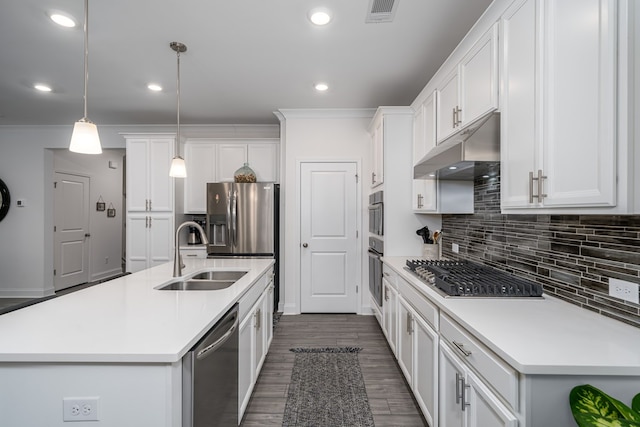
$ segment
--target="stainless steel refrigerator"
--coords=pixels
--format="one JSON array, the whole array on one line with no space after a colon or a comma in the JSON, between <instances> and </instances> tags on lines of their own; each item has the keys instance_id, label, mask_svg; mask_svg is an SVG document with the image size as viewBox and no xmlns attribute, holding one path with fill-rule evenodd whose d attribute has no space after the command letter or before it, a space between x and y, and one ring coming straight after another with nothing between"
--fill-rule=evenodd
<instances>
[{"instance_id":1,"label":"stainless steel refrigerator","mask_svg":"<svg viewBox=\"0 0 640 427\"><path fill-rule=\"evenodd\" d=\"M209 239L208 252L209 256L269 256L274 257L276 253L276 224L277 216L276 189L277 185L272 183L239 183L223 182L223 183L207 183L207 202L206 229Z\"/></svg>"}]
</instances>

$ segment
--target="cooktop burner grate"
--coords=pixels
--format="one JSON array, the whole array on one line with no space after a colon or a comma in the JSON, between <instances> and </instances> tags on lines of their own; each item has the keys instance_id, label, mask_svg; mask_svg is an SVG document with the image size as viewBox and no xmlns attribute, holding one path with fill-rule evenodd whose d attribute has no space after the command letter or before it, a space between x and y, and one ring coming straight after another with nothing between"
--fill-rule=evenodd
<instances>
[{"instance_id":1,"label":"cooktop burner grate","mask_svg":"<svg viewBox=\"0 0 640 427\"><path fill-rule=\"evenodd\" d=\"M532 281L516 277L508 273L486 266L466 261L416 260L406 260L407 268L424 281L433 284L448 296L481 297L541 297L543 292L542 286Z\"/></svg>"}]
</instances>

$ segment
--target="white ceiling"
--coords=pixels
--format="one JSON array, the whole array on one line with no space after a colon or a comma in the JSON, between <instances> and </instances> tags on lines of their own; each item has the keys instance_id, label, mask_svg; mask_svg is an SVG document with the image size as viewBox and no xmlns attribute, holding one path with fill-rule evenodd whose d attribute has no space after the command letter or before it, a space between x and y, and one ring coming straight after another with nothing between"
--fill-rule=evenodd
<instances>
[{"instance_id":1,"label":"white ceiling","mask_svg":"<svg viewBox=\"0 0 640 427\"><path fill-rule=\"evenodd\" d=\"M393 23L365 24L370 0L89 0L89 96L88 117L98 124L171 124L176 122L176 54L168 47L171 40L185 43L189 50L181 56L181 124L261 124L278 123L272 111L282 108L374 108L381 105L409 105L492 0L400 0ZM83 116L83 39L82 24L74 29L65 29L52 23L46 14L53 9L64 11L83 21L83 0L0 0L0 125L33 124L71 124ZM319 6L328 7L334 14L333 22L324 27L315 27L307 19L308 10ZM327 93L315 93L313 83L325 80L331 86ZM41 93L32 88L37 81L53 86L53 93ZM165 87L162 93L153 93L145 87L151 80Z\"/></svg>"}]
</instances>

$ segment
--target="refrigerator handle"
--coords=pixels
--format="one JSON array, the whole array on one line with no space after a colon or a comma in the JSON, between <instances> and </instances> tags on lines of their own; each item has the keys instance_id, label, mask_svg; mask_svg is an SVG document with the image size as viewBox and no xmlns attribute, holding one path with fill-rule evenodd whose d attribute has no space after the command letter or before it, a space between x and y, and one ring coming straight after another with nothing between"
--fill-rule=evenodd
<instances>
[{"instance_id":1,"label":"refrigerator handle","mask_svg":"<svg viewBox=\"0 0 640 427\"><path fill-rule=\"evenodd\" d=\"M233 191L233 199L232 203L233 203L231 211L232 218L233 236L233 246L237 245L236 244L237 238L237 191Z\"/></svg>"},{"instance_id":2,"label":"refrigerator handle","mask_svg":"<svg viewBox=\"0 0 640 427\"><path fill-rule=\"evenodd\" d=\"M226 244L230 247L232 243L231 240L231 229L232 225L231 210L231 191L229 191L227 195L226 206L227 210L226 221L226 231L227 237Z\"/></svg>"}]
</instances>

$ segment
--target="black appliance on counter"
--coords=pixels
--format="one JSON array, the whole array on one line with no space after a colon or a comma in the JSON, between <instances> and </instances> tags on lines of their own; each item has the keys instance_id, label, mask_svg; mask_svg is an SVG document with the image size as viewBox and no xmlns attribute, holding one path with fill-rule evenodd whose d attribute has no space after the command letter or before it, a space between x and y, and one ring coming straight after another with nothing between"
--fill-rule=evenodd
<instances>
[{"instance_id":1,"label":"black appliance on counter","mask_svg":"<svg viewBox=\"0 0 640 427\"><path fill-rule=\"evenodd\" d=\"M533 281L520 278L488 266L478 264L467 261L423 260L407 260L406 267L425 283L432 285L445 297L518 297L526 298L533 297L541 297L543 293L543 286Z\"/></svg>"}]
</instances>

